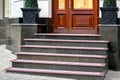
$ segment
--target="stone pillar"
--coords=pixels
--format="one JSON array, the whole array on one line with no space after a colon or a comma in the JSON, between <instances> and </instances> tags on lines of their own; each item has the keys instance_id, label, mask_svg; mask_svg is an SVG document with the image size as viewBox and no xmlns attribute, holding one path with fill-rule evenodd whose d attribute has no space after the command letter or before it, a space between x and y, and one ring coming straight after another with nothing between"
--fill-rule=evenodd
<instances>
[{"instance_id":1,"label":"stone pillar","mask_svg":"<svg viewBox=\"0 0 120 80\"><path fill-rule=\"evenodd\" d=\"M25 44L23 39L26 38L34 38L34 33L37 33L37 26L38 28L39 24L25 24L13 23L15 24L11 24L11 28L10 29L5 32L7 32L7 36L9 39L8 43L7 44L7 48L13 52L13 53L21 51L21 44L24 45Z\"/></svg>"},{"instance_id":2,"label":"stone pillar","mask_svg":"<svg viewBox=\"0 0 120 80\"><path fill-rule=\"evenodd\" d=\"M108 58L109 65L109 69L115 70L119 71L117 70L120 70L120 25L114 24L116 25L112 24L100 24L99 27L100 34L102 35L102 39L110 41L109 45L108 48L109 46L108 56L109 60Z\"/></svg>"}]
</instances>

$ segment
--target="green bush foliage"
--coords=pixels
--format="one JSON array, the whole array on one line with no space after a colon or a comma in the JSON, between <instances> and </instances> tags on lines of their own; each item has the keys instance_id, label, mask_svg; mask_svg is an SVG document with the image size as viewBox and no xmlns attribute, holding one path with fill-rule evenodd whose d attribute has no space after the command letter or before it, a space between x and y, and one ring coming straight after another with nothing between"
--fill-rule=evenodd
<instances>
[{"instance_id":1,"label":"green bush foliage","mask_svg":"<svg viewBox=\"0 0 120 80\"><path fill-rule=\"evenodd\" d=\"M38 5L37 0L25 0L24 7L27 8L38 8Z\"/></svg>"},{"instance_id":2,"label":"green bush foliage","mask_svg":"<svg viewBox=\"0 0 120 80\"><path fill-rule=\"evenodd\" d=\"M103 7L107 8L110 7L111 8L112 7L116 7L116 0L104 0Z\"/></svg>"}]
</instances>

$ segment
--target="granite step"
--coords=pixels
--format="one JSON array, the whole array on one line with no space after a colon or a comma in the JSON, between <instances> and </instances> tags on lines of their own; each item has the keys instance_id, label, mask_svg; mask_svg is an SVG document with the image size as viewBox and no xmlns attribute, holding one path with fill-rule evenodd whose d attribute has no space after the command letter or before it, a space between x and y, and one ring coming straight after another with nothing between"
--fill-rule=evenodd
<instances>
[{"instance_id":1,"label":"granite step","mask_svg":"<svg viewBox=\"0 0 120 80\"><path fill-rule=\"evenodd\" d=\"M33 52L38 52L53 53L64 53L69 54L74 52L74 54L90 54L88 53L93 54L104 55L102 54L106 55L106 53L108 49L109 48L97 47L82 47L68 46L55 46L41 45L22 45L21 47L23 52L28 52L26 51Z\"/></svg>"},{"instance_id":2,"label":"granite step","mask_svg":"<svg viewBox=\"0 0 120 80\"><path fill-rule=\"evenodd\" d=\"M96 34L67 34L53 33L35 33L34 35L39 38L43 38L46 39L44 38L49 39L66 39L79 40L100 40L101 36L102 35Z\"/></svg>"},{"instance_id":3,"label":"granite step","mask_svg":"<svg viewBox=\"0 0 120 80\"><path fill-rule=\"evenodd\" d=\"M8 72L16 72L19 73L17 72L22 73L37 74L42 75L46 76L44 75L50 76L63 77L75 79L80 80L104 80L105 74L106 76L106 71L102 72L91 72L79 71L75 71L61 70L57 70L43 69L36 69L22 68L9 68L5 70Z\"/></svg>"},{"instance_id":4,"label":"granite step","mask_svg":"<svg viewBox=\"0 0 120 80\"><path fill-rule=\"evenodd\" d=\"M107 72L108 66L107 60L108 62L107 55L108 48L107 44L110 42L103 40L101 40L101 35L97 34L69 34L51 33L36 33L33 35L37 36L34 38L30 38L24 39L25 43L25 45L23 45L22 44L21 49L22 52L15 53L17 54L17 59L13 60L12 61L12 66L14 67L6 69L6 71L11 72L25 73L32 74L45 75L49 76L62 77L72 78L78 80L104 80L104 78Z\"/></svg>"},{"instance_id":5,"label":"granite step","mask_svg":"<svg viewBox=\"0 0 120 80\"><path fill-rule=\"evenodd\" d=\"M71 40L57 39L46 39L32 38L26 38L28 39L24 39L26 45L47 45L58 46L62 45L60 46L74 46L87 47L107 47L107 45L109 42L110 41L98 40Z\"/></svg>"},{"instance_id":6,"label":"granite step","mask_svg":"<svg viewBox=\"0 0 120 80\"><path fill-rule=\"evenodd\" d=\"M105 71L106 69L106 64L104 63L89 63L85 62L87 63L83 62L72 62L58 61L45 61L41 60L43 61L39 60L29 60L15 59L16 60L12 60L13 67L21 68L25 68L38 69L47 69L60 70L64 70L79 71L90 71L90 72Z\"/></svg>"},{"instance_id":7,"label":"granite step","mask_svg":"<svg viewBox=\"0 0 120 80\"><path fill-rule=\"evenodd\" d=\"M65 54L61 53L63 54L55 53L42 53L28 52L17 52L19 53L15 53L17 54L17 58L19 59L32 60L41 60L56 61L60 61L75 62L82 62L97 63L105 63L107 58L107 55L93 55L89 54L91 55L86 54L88 55L82 54Z\"/></svg>"}]
</instances>

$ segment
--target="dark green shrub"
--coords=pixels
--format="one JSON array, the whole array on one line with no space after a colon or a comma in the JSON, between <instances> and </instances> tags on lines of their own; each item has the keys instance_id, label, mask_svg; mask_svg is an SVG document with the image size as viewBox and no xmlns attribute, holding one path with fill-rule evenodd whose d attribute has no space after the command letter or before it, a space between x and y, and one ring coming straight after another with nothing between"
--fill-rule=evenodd
<instances>
[{"instance_id":1,"label":"dark green shrub","mask_svg":"<svg viewBox=\"0 0 120 80\"><path fill-rule=\"evenodd\" d=\"M24 5L25 8L38 8L38 5L37 0L25 0Z\"/></svg>"},{"instance_id":2,"label":"dark green shrub","mask_svg":"<svg viewBox=\"0 0 120 80\"><path fill-rule=\"evenodd\" d=\"M110 7L111 8L112 7L116 7L116 0L104 0L103 7L107 8Z\"/></svg>"}]
</instances>

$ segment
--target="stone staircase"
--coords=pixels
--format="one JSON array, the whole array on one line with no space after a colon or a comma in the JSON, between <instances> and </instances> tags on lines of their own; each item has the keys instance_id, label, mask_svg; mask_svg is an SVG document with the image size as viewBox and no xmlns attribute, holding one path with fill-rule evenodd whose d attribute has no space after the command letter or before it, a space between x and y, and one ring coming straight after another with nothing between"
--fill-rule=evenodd
<instances>
[{"instance_id":1,"label":"stone staircase","mask_svg":"<svg viewBox=\"0 0 120 80\"><path fill-rule=\"evenodd\" d=\"M9 72L13 72L37 74L50 76L63 77L72 78L76 80L104 80L104 78L106 74L108 69L107 65L107 52L108 48L107 46L109 42L107 41L101 40L101 35L95 34L57 34L53 33L39 34L35 33L36 38L34 38L24 39L25 43L26 44L21 46L22 50L22 52L15 53L17 54L17 59L11 61L13 67L11 68L5 69Z\"/></svg>"}]
</instances>

